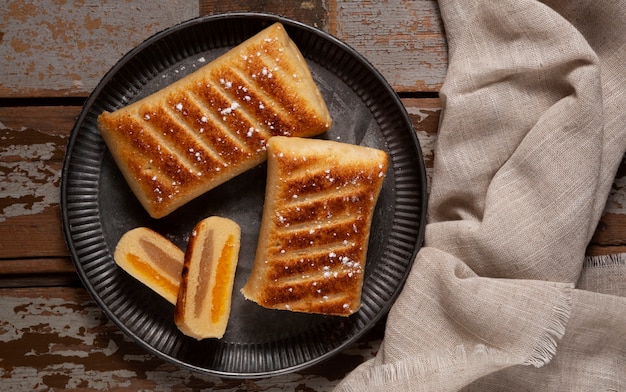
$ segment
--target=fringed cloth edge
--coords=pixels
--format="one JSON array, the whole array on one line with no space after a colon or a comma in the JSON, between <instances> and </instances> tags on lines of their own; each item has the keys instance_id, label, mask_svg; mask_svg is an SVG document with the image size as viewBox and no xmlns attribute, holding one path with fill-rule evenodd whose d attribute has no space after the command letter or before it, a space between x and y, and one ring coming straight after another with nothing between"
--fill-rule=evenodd
<instances>
[{"instance_id":1,"label":"fringed cloth edge","mask_svg":"<svg viewBox=\"0 0 626 392\"><path fill-rule=\"evenodd\" d=\"M531 365L538 368L543 366L550 362L556 353L558 343L565 333L568 320L569 320L572 308L572 296L571 289L566 288L562 291L562 295L554 305L552 315L548 323L544 328L544 332L535 346L530 355L522 364L525 365Z\"/></svg>"},{"instance_id":2,"label":"fringed cloth edge","mask_svg":"<svg viewBox=\"0 0 626 392\"><path fill-rule=\"evenodd\" d=\"M583 265L583 269L600 267L625 266L626 264L626 253L622 253L618 254L612 254L606 255L590 256L586 257Z\"/></svg>"}]
</instances>

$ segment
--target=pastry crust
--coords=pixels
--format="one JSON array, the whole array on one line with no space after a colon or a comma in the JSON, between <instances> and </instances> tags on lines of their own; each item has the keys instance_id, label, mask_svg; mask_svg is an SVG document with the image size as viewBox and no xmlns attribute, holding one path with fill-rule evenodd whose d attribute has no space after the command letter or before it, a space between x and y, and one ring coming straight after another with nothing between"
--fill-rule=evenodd
<instances>
[{"instance_id":1,"label":"pastry crust","mask_svg":"<svg viewBox=\"0 0 626 392\"><path fill-rule=\"evenodd\" d=\"M309 67L296 45L288 36L283 25L277 22L195 72L149 96L111 113L105 112L98 117L98 128L112 155L130 187L148 213L155 218L163 217L200 195L264 161L266 157L266 144L270 137L278 135L306 137L317 135L329 129L332 121L324 100L312 77Z\"/></svg>"},{"instance_id":2,"label":"pastry crust","mask_svg":"<svg viewBox=\"0 0 626 392\"><path fill-rule=\"evenodd\" d=\"M184 252L174 244L164 237L148 228L138 227L125 233L116 246L114 253L114 259L117 264L132 276L153 290L171 303L176 304L180 280L184 259Z\"/></svg>"},{"instance_id":3,"label":"pastry crust","mask_svg":"<svg viewBox=\"0 0 626 392\"><path fill-rule=\"evenodd\" d=\"M387 154L382 150L325 140L275 137L268 142L268 169L266 193L259 240L254 264L251 274L242 291L246 298L268 308L310 313L347 316L360 309L363 277L373 212L385 177L388 164Z\"/></svg>"},{"instance_id":4,"label":"pastry crust","mask_svg":"<svg viewBox=\"0 0 626 392\"><path fill-rule=\"evenodd\" d=\"M226 329L230 313L235 273L238 260L241 233L239 225L230 219L214 216L205 219L198 223L192 232L187 248L175 312L174 320L181 332L198 340L208 338L222 338Z\"/></svg>"}]
</instances>

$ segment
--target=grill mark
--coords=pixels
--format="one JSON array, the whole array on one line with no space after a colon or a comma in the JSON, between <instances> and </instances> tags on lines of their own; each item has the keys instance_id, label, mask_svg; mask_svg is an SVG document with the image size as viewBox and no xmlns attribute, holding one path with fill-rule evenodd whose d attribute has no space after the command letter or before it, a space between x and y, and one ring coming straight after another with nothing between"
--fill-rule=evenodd
<instances>
[{"instance_id":1,"label":"grill mark","mask_svg":"<svg viewBox=\"0 0 626 392\"><path fill-rule=\"evenodd\" d=\"M284 249L289 249L290 252L300 250L321 246L329 246L336 243L345 241L352 242L359 239L365 231L368 222L363 217L356 217L355 219L330 225L320 225L314 224L303 230L294 231L290 231L282 229L277 231L270 238L270 243L275 244L277 248Z\"/></svg>"},{"instance_id":2,"label":"grill mark","mask_svg":"<svg viewBox=\"0 0 626 392\"><path fill-rule=\"evenodd\" d=\"M224 88L220 91L208 86L213 92L203 91L189 92L189 94L203 111L209 114L209 118L215 123L213 127L219 129L219 133L230 138L239 144L242 148L246 148L250 154L265 153L265 146L268 140L271 135L265 132L259 125L254 118L251 118L238 98L228 94ZM241 106L226 116L218 111L219 107L213 105L218 97L221 102L220 108L229 104L229 102L236 102ZM210 102L206 100L209 96L213 97Z\"/></svg>"},{"instance_id":3,"label":"grill mark","mask_svg":"<svg viewBox=\"0 0 626 392\"><path fill-rule=\"evenodd\" d=\"M350 273L357 274L361 272L362 268L361 264L357 261L361 255L361 249L351 249L344 246L338 246L327 248L324 253L318 251L314 254L304 253L300 255L290 255L289 257L277 258L267 270L267 274L268 278L274 281L294 280L317 276L331 277L336 273Z\"/></svg>"},{"instance_id":4,"label":"grill mark","mask_svg":"<svg viewBox=\"0 0 626 392\"><path fill-rule=\"evenodd\" d=\"M338 190L335 192L327 192L310 195L305 199L300 198L296 201L292 201L276 212L275 221L275 225L286 227L295 230L302 226L309 227L313 224L326 224L332 221L336 223L346 219L353 219L371 204L361 202L370 196L366 189L359 189L358 192L352 190L346 191Z\"/></svg>"},{"instance_id":5,"label":"grill mark","mask_svg":"<svg viewBox=\"0 0 626 392\"><path fill-rule=\"evenodd\" d=\"M240 109L235 113L243 116L247 123L246 126L248 128L252 126L257 129L261 133L261 137L265 140L270 138L272 134L263 123L259 121L259 117L256 116L256 111L250 109L254 109L252 97L253 92L248 80L245 78L236 78L236 67L234 67L215 70L210 76L214 84L219 85L219 92L227 105L230 102L236 102L240 105Z\"/></svg>"},{"instance_id":6,"label":"grill mark","mask_svg":"<svg viewBox=\"0 0 626 392\"><path fill-rule=\"evenodd\" d=\"M352 257L356 258L361 248L356 242L346 239L342 239L340 240L332 241L322 244L313 245L302 249L292 249L286 250L279 241L276 241L271 245L267 247L269 255L271 252L272 262L275 260L280 264L283 260L286 265L295 259L299 260L301 258L320 261L324 258L328 258L331 252L341 255L353 255Z\"/></svg>"},{"instance_id":7,"label":"grill mark","mask_svg":"<svg viewBox=\"0 0 626 392\"><path fill-rule=\"evenodd\" d=\"M305 129L310 128L314 128L322 126L321 119L311 115L312 110L307 106L303 108L302 101L297 100L297 92L290 89L290 85L286 80L290 79L301 80L301 76L296 73L296 77L286 74L281 67L272 61L270 56L258 57L260 56L252 56L246 64L246 72L257 76L253 79L256 86L256 90L266 95L266 99L278 108L284 115L288 115L291 123ZM280 100L273 99L272 97L280 97Z\"/></svg>"},{"instance_id":8,"label":"grill mark","mask_svg":"<svg viewBox=\"0 0 626 392\"><path fill-rule=\"evenodd\" d=\"M347 273L330 278L317 277L304 280L300 279L272 284L265 290L261 299L262 303L267 306L274 307L290 304L291 309L296 309L300 306L310 309L314 309L319 310L321 307L330 306L334 309L333 313L343 314L348 312L343 305L352 302L351 296L343 293L353 293L358 287L359 283L359 279L355 273L350 277Z\"/></svg>"},{"instance_id":9,"label":"grill mark","mask_svg":"<svg viewBox=\"0 0 626 392\"><path fill-rule=\"evenodd\" d=\"M286 291L286 296L295 295L294 300L301 298L321 297L325 295L329 296L334 295L336 296L342 294L346 296L351 295L351 291L355 285L359 284L359 279L360 271L343 270L345 271L337 271L336 275L331 272L329 277L321 273L306 275L295 275L274 280L272 285L266 291L266 293L275 293L271 296L276 297L280 291Z\"/></svg>"},{"instance_id":10,"label":"grill mark","mask_svg":"<svg viewBox=\"0 0 626 392\"><path fill-rule=\"evenodd\" d=\"M291 111L287 110L280 100L275 100L263 93L262 86L258 82L258 78L263 79L270 72L274 73L277 64L271 62L271 57L285 59L284 63L288 69L293 70L284 52L290 48L286 46L275 46L272 41L280 41L280 37L274 36L264 40L247 49L246 53L240 54L241 62L237 62L238 66L221 70L223 78L230 81L237 88L233 90L242 105L248 108L252 118L263 120L256 122L268 131L267 137L280 134L288 134L289 130L298 130L298 125L292 121L285 122L281 118L288 114L291 121ZM264 69L268 72L264 76ZM278 110L271 110L275 106ZM275 132L277 128L281 132Z\"/></svg>"},{"instance_id":11,"label":"grill mark","mask_svg":"<svg viewBox=\"0 0 626 392\"><path fill-rule=\"evenodd\" d=\"M242 102L230 95L227 88L219 81L224 77L215 71L201 81L202 87L198 88L194 91L194 95L199 103L203 104L203 109L212 114L211 117L220 128L222 132L227 134L233 139L247 146L256 153L261 152L265 155L265 144L271 135L264 131L254 119L245 111ZM251 128L257 131L249 133ZM240 105L233 109L233 104Z\"/></svg>"},{"instance_id":12,"label":"grill mark","mask_svg":"<svg viewBox=\"0 0 626 392\"><path fill-rule=\"evenodd\" d=\"M154 194L157 202L167 197L171 197L177 192L173 184L188 184L196 181L195 176L191 174L192 169L186 166L185 162L181 162L177 155L153 133L151 128L146 128L144 123L136 116L126 116L115 120L114 129L119 137L128 145L125 155L129 157L127 163L130 172L139 182L141 187L149 194ZM127 126L123 123L127 121L131 123Z\"/></svg>"},{"instance_id":13,"label":"grill mark","mask_svg":"<svg viewBox=\"0 0 626 392\"><path fill-rule=\"evenodd\" d=\"M240 69L224 70L224 77L232 80L233 85L243 87L235 89L235 95L241 100L241 104L251 113L251 117L255 118L259 127L272 136L282 135L289 136L294 132L306 129L306 125L297 123L294 119L292 112L285 109L281 106L282 102L271 98L269 94L264 92L258 84L250 81L251 77L247 77Z\"/></svg>"},{"instance_id":14,"label":"grill mark","mask_svg":"<svg viewBox=\"0 0 626 392\"><path fill-rule=\"evenodd\" d=\"M157 139L161 149L165 148L177 157L183 167L191 173L197 174L201 170L209 170L211 163L206 160L196 163L194 154L196 150L202 150L200 145L196 143L185 128L176 122L172 114L166 109L162 108L158 105L151 105L143 108L139 111L137 118L143 123L143 127L148 131L152 132L152 136ZM211 159L208 155L206 159Z\"/></svg>"},{"instance_id":15,"label":"grill mark","mask_svg":"<svg viewBox=\"0 0 626 392\"><path fill-rule=\"evenodd\" d=\"M303 66L298 66L303 63L297 62L284 61L286 57L285 53L292 50L294 53L298 53L299 49L292 47L291 42L286 42L285 47L277 48L276 45L272 45L264 41L262 45L268 56L264 57L264 58L272 68L279 68L278 72L288 77L301 80L303 75L309 73L308 69ZM298 58L301 58L301 54L297 54Z\"/></svg>"},{"instance_id":16,"label":"grill mark","mask_svg":"<svg viewBox=\"0 0 626 392\"><path fill-rule=\"evenodd\" d=\"M375 203L371 196L371 188L357 186L332 188L323 191L307 190L301 190L297 187L291 187L287 185L286 187L278 190L276 192L280 200L284 200L284 207L279 211L283 216L284 223L295 224L302 223L308 215L310 220L317 219L327 220L335 214L333 209L337 208L339 215L344 214L359 213Z\"/></svg>"},{"instance_id":17,"label":"grill mark","mask_svg":"<svg viewBox=\"0 0 626 392\"><path fill-rule=\"evenodd\" d=\"M305 159L298 155L289 156L285 155L273 157L278 167L276 171L287 174L277 182L276 197L283 205L272 218L275 230L271 233L265 255L271 261L265 273L267 278L273 282L270 288L266 289L261 300L269 307L289 306L292 311L301 305L303 309L328 312L334 314L350 314L356 305L352 294L359 289L363 271L364 250L367 242L368 216L362 212L369 210L374 202L371 192L381 170L368 168L346 177L331 168L315 170L309 169L317 164L315 159ZM336 292L350 294L339 298L333 297ZM319 286L311 287L314 283Z\"/></svg>"},{"instance_id":18,"label":"grill mark","mask_svg":"<svg viewBox=\"0 0 626 392\"><path fill-rule=\"evenodd\" d=\"M193 130L194 123L200 123L204 125L209 125L208 117L206 123L201 120L206 117L202 113L204 112L210 115L210 111L204 111L196 106L197 101L189 92L172 96L170 103L176 102L180 104L174 113L182 122L186 124L190 132L194 133L197 143L205 148L212 156L219 165L211 167L215 169L220 166L224 167L231 164L244 160L251 155L229 132L218 127L212 127L208 133L203 127ZM189 114L193 111L195 114Z\"/></svg>"},{"instance_id":19,"label":"grill mark","mask_svg":"<svg viewBox=\"0 0 626 392\"><path fill-rule=\"evenodd\" d=\"M278 197L296 204L301 199L307 200L322 197L328 197L328 193L339 194L353 202L366 202L370 199L368 196L373 188L374 179L372 173L361 172L347 177L336 175L321 173L310 173L300 176L291 175L288 179L283 180L279 189Z\"/></svg>"},{"instance_id":20,"label":"grill mark","mask_svg":"<svg viewBox=\"0 0 626 392\"><path fill-rule=\"evenodd\" d=\"M229 154L235 153L235 156L247 156L256 155L265 144L265 139L249 137L242 138L237 134L233 132L224 125L222 119L217 117L214 111L206 106L197 94L191 91L185 92L191 107L194 112L192 115L185 118L195 130L200 139L218 154L224 157L227 161L231 161Z\"/></svg>"},{"instance_id":21,"label":"grill mark","mask_svg":"<svg viewBox=\"0 0 626 392\"><path fill-rule=\"evenodd\" d=\"M164 138L170 143L172 149L194 166L198 175L202 174L211 178L215 176L220 171L220 167L225 167L227 163L222 155L209 148L203 143L197 139L192 130L188 129L184 124L176 121L178 114L169 109L160 109L157 111L163 114L163 119L169 119L168 126L163 131Z\"/></svg>"}]
</instances>

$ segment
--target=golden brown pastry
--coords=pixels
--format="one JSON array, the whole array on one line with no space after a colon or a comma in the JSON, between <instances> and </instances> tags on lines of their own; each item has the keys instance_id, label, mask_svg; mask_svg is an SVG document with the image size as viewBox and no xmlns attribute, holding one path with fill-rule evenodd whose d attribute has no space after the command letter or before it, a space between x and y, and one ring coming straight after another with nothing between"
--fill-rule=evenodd
<instances>
[{"instance_id":1,"label":"golden brown pastry","mask_svg":"<svg viewBox=\"0 0 626 392\"><path fill-rule=\"evenodd\" d=\"M199 340L207 338L222 338L225 332L230 314L232 294L240 244L240 226L230 219L213 216L205 219L198 223L192 232L185 255L185 259L175 312L174 320L179 329L185 334Z\"/></svg>"},{"instance_id":2,"label":"golden brown pastry","mask_svg":"<svg viewBox=\"0 0 626 392\"><path fill-rule=\"evenodd\" d=\"M327 107L304 58L281 24L277 22L188 76L149 96L114 112L101 114L98 119L98 128L112 155L131 188L148 213L155 218L163 217L198 196L266 160L266 142L273 135L307 137L319 134L329 129L332 122Z\"/></svg>"},{"instance_id":3,"label":"golden brown pastry","mask_svg":"<svg viewBox=\"0 0 626 392\"><path fill-rule=\"evenodd\" d=\"M124 270L173 304L176 304L179 285L184 259L184 252L174 244L164 237L148 228L139 227L125 233L116 246L114 253L114 260Z\"/></svg>"},{"instance_id":4,"label":"golden brown pastry","mask_svg":"<svg viewBox=\"0 0 626 392\"><path fill-rule=\"evenodd\" d=\"M360 309L362 287L372 216L385 177L388 164L387 154L382 150L325 140L279 137L272 137L268 144L268 169L265 201L257 250L252 272L242 291L246 298L268 308L310 313L347 316Z\"/></svg>"}]
</instances>

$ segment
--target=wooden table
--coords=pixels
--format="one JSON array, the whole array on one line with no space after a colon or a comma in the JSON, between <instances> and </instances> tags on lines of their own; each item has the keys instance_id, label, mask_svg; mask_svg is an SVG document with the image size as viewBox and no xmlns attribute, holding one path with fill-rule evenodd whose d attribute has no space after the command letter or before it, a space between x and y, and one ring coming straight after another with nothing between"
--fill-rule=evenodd
<instances>
[{"instance_id":1,"label":"wooden table","mask_svg":"<svg viewBox=\"0 0 626 392\"><path fill-rule=\"evenodd\" d=\"M337 36L369 59L382 73L400 96L410 115L423 149L427 168L432 168L433 149L441 107L437 96L447 69L446 42L436 0L372 2L325 0L271 2L238 0L228 2L179 0L156 3L150 0L122 1L75 0L47 2L9 0L0 8L0 390L31 390L64 389L101 390L117 387L126 390L208 389L262 391L273 390L328 391L350 370L376 354L384 330L382 322L365 337L334 358L301 372L258 380L229 380L195 373L168 363L144 351L109 321L81 285L69 256L62 233L60 198L61 168L68 136L85 99L108 69L125 53L153 34L182 21L201 15L231 11L259 11L280 14L316 27ZM626 166L624 162L617 177L604 214L588 251L589 255L611 254L626 251Z\"/></svg>"}]
</instances>

